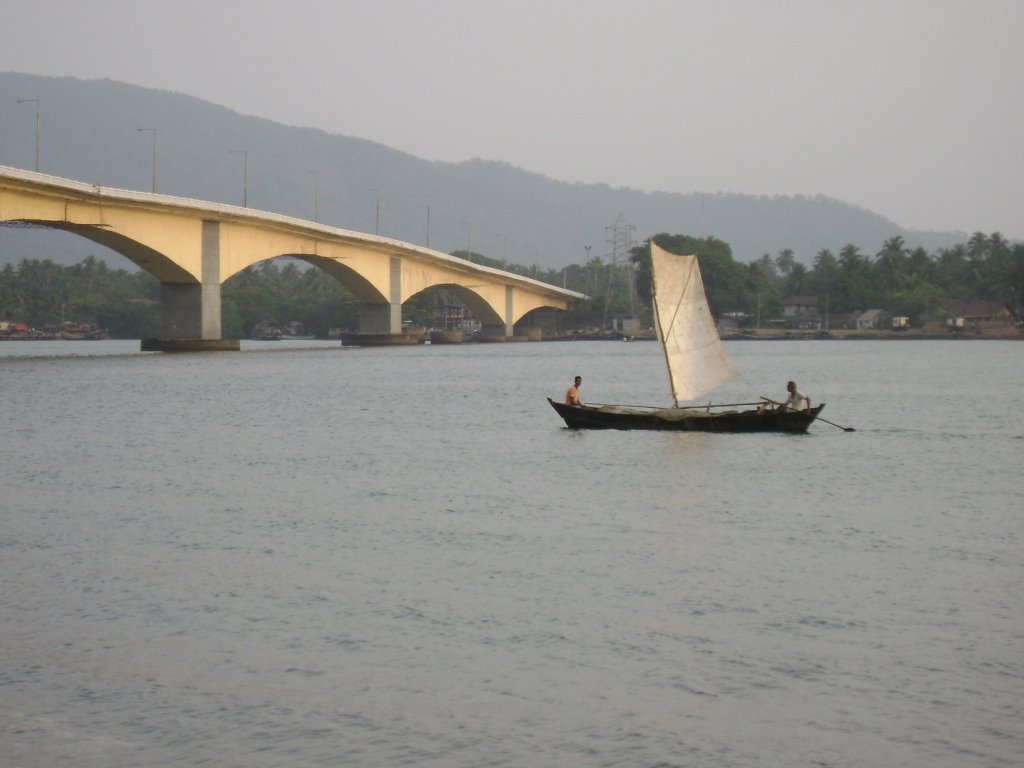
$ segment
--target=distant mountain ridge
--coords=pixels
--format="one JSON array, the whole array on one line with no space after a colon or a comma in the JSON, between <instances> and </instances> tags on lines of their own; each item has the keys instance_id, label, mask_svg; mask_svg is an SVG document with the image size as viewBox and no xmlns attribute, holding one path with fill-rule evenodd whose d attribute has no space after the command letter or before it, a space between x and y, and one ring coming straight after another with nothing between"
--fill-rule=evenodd
<instances>
[{"instance_id":1,"label":"distant mountain ridge","mask_svg":"<svg viewBox=\"0 0 1024 768\"><path fill-rule=\"evenodd\" d=\"M16 100L39 99L41 113L40 172L120 189L151 190L153 133L139 128L157 128L157 192L230 204L242 204L245 157L248 164L247 198L249 207L312 220L349 229L380 234L443 251L470 250L514 263L556 268L612 253L610 228L620 215L629 223L636 244L659 232L715 236L731 244L736 259L747 262L791 248L799 261L809 265L820 248L839 249L850 242L873 255L889 237L902 236L908 246L933 250L967 241L966 233L910 231L871 211L826 197L648 192L604 185L562 182L500 162L475 159L454 163L428 161L368 140L286 125L242 114L190 96L111 81L0 73L0 164L31 170L34 164L34 104ZM65 233L27 232L0 227L0 264L27 258L48 258L69 264L91 253L102 256L100 247Z\"/></svg>"}]
</instances>

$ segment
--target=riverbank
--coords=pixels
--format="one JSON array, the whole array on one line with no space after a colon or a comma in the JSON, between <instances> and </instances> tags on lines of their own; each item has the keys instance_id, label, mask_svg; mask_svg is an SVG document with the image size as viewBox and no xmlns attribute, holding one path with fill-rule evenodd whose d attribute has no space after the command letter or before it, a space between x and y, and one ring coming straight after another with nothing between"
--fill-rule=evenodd
<instances>
[{"instance_id":1,"label":"riverbank","mask_svg":"<svg viewBox=\"0 0 1024 768\"><path fill-rule=\"evenodd\" d=\"M1024 329L1014 325L995 324L949 330L942 324L933 324L925 327L900 330L844 329L816 330L768 329L746 329L734 332L725 332L720 335L723 340L745 340L768 341L793 340L1018 340L1024 340ZM657 341L653 331L646 331L632 335L625 335L620 332L592 331L588 332L571 332L558 335L543 335L543 341Z\"/></svg>"},{"instance_id":2,"label":"riverbank","mask_svg":"<svg viewBox=\"0 0 1024 768\"><path fill-rule=\"evenodd\" d=\"M943 326L937 325L901 330L877 330L835 329L827 331L810 330L806 331L786 330L754 330L722 335L723 340L741 339L746 340L953 340L1024 340L1024 333L1021 328L1013 325L994 324L990 326L973 327L950 330Z\"/></svg>"}]
</instances>

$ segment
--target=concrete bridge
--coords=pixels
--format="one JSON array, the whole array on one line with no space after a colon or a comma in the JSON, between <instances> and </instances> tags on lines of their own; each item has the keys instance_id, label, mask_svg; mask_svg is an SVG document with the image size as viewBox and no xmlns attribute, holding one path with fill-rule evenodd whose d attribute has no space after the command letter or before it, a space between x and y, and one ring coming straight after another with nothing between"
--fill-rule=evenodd
<instances>
[{"instance_id":1,"label":"concrete bridge","mask_svg":"<svg viewBox=\"0 0 1024 768\"><path fill-rule=\"evenodd\" d=\"M157 194L113 189L0 165L0 225L21 223L69 231L112 249L161 281L160 339L143 341L143 349L238 349L238 340L223 340L221 322L221 285L232 276L255 263L282 256L301 258L339 280L359 303L359 333L399 337L402 327L402 303L426 289L442 287L456 295L481 322L486 334L511 337L515 323L544 306L567 310L573 301L587 298L582 294L396 240L331 227L308 221L247 208Z\"/></svg>"}]
</instances>

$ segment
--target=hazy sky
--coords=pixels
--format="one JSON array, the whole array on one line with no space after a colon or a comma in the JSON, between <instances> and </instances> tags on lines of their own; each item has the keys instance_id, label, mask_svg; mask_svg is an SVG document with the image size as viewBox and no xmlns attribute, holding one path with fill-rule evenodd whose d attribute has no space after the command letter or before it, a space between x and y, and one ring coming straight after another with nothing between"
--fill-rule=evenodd
<instances>
[{"instance_id":1,"label":"hazy sky","mask_svg":"<svg viewBox=\"0 0 1024 768\"><path fill-rule=\"evenodd\" d=\"M612 0L158 0L0 0L0 71L110 79L190 94L246 114L379 142L429 160L459 161L476 157L502 161L561 180L601 183L652 191L827 195L876 211L909 228L994 232L1024 239L1024 2L1017 0L752 1Z\"/></svg>"}]
</instances>

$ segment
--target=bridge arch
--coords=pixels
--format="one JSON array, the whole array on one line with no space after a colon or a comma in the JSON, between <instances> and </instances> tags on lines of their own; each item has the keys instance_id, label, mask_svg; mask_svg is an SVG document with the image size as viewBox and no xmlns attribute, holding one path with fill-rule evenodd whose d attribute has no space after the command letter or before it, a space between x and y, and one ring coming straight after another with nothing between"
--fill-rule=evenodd
<instances>
[{"instance_id":1,"label":"bridge arch","mask_svg":"<svg viewBox=\"0 0 1024 768\"><path fill-rule=\"evenodd\" d=\"M141 269L151 274L161 282L193 283L198 284L199 280L170 258L139 241L115 231L99 225L83 225L60 221L34 220L18 220L11 223L22 223L35 227L62 231L81 237L111 250L126 258Z\"/></svg>"},{"instance_id":2,"label":"bridge arch","mask_svg":"<svg viewBox=\"0 0 1024 768\"><path fill-rule=\"evenodd\" d=\"M468 308L475 318L484 326L500 326L504 324L504 319L488 301L470 287L452 283L440 283L426 287L409 297L406 302L414 300L418 297L429 292L442 290L446 291Z\"/></svg>"},{"instance_id":3,"label":"bridge arch","mask_svg":"<svg viewBox=\"0 0 1024 768\"><path fill-rule=\"evenodd\" d=\"M384 304L388 303L388 297L361 274L349 265L330 258L291 253L284 253L270 258L294 258L321 270L337 281L357 300L364 303L373 303Z\"/></svg>"}]
</instances>

